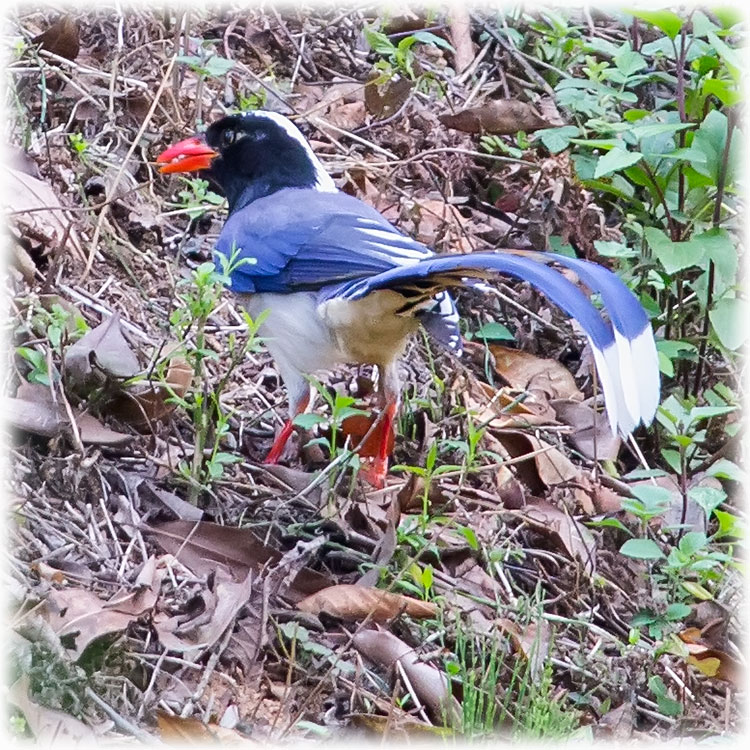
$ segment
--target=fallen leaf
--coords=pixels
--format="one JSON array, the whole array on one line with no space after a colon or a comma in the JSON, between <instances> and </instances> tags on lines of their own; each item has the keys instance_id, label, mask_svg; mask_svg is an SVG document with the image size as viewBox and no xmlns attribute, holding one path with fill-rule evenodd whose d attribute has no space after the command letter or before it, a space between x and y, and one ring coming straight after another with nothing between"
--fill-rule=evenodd
<instances>
[{"instance_id":1,"label":"fallen leaf","mask_svg":"<svg viewBox=\"0 0 750 750\"><path fill-rule=\"evenodd\" d=\"M5 412L10 426L25 432L49 438L68 433L71 429L68 414L63 405L54 403L49 388L38 384L23 383L19 388L15 398L5 397ZM132 440L133 436L112 430L91 415L83 413L74 407L72 411L82 443L114 447L123 446Z\"/></svg>"},{"instance_id":2,"label":"fallen leaf","mask_svg":"<svg viewBox=\"0 0 750 750\"><path fill-rule=\"evenodd\" d=\"M522 390L543 392L550 399L572 399L576 401L583 401L584 395L578 388L571 372L557 360L541 358L520 350L490 343L488 347L495 359L495 371L513 387Z\"/></svg>"},{"instance_id":3,"label":"fallen leaf","mask_svg":"<svg viewBox=\"0 0 750 750\"><path fill-rule=\"evenodd\" d=\"M522 517L539 531L554 536L571 557L582 563L585 571L590 575L594 573L596 565L596 541L589 530L566 513L562 511L543 500L532 498L527 501L526 507L514 512Z\"/></svg>"},{"instance_id":4,"label":"fallen leaf","mask_svg":"<svg viewBox=\"0 0 750 750\"><path fill-rule=\"evenodd\" d=\"M503 430L492 433L514 459L521 459L525 456L529 457L528 461L522 460L515 464L516 471L527 471L522 477L527 480L533 492L537 492L540 483L545 487L554 486L579 477L581 472L560 450L528 433L517 430ZM534 471L532 476L529 470L533 467Z\"/></svg>"},{"instance_id":5,"label":"fallen leaf","mask_svg":"<svg viewBox=\"0 0 750 750\"><path fill-rule=\"evenodd\" d=\"M366 107L368 112L378 119L384 119L396 113L403 105L409 97L415 83L406 77L395 76L382 83L375 83L383 76L377 71L373 71L364 93Z\"/></svg>"},{"instance_id":6,"label":"fallen leaf","mask_svg":"<svg viewBox=\"0 0 750 750\"><path fill-rule=\"evenodd\" d=\"M542 619L528 623L522 628L516 623L506 618L499 618L496 622L510 637L513 648L529 662L529 668L532 681L537 681L548 659L550 645L551 629L548 620Z\"/></svg>"},{"instance_id":7,"label":"fallen leaf","mask_svg":"<svg viewBox=\"0 0 750 750\"><path fill-rule=\"evenodd\" d=\"M410 597L360 585L341 584L324 589L304 599L296 605L299 610L317 615L323 612L347 621L355 621L369 616L373 622L384 622L404 613L416 618L427 618L436 616L437 608L433 603L418 600Z\"/></svg>"},{"instance_id":8,"label":"fallen leaf","mask_svg":"<svg viewBox=\"0 0 750 750\"><path fill-rule=\"evenodd\" d=\"M164 359L168 364L165 380L149 380L131 384L123 391L116 393L107 403L107 409L114 416L138 430L150 430L155 422L162 422L177 409L177 404L171 400L174 396L181 398L185 396L193 380L193 370L176 345L164 347Z\"/></svg>"},{"instance_id":9,"label":"fallen leaf","mask_svg":"<svg viewBox=\"0 0 750 750\"><path fill-rule=\"evenodd\" d=\"M228 573L218 569L215 575L210 607L200 615L196 622L190 621L185 622L183 616L166 617L162 612L153 617L153 626L162 645L172 651L191 654L193 658L201 651L212 647L235 619L240 609L245 606L253 592L253 581L255 577L254 571L249 571L243 581L235 583L231 580Z\"/></svg>"},{"instance_id":10,"label":"fallen leaf","mask_svg":"<svg viewBox=\"0 0 750 750\"><path fill-rule=\"evenodd\" d=\"M575 430L567 437L584 456L593 460L614 460L618 457L622 439L617 435L613 435L606 414L596 411L590 407L575 400L565 399L556 399L550 402L555 411L557 418L561 423L569 425Z\"/></svg>"},{"instance_id":11,"label":"fallen leaf","mask_svg":"<svg viewBox=\"0 0 750 750\"><path fill-rule=\"evenodd\" d=\"M3 192L3 202L11 216L16 238L22 245L24 237L30 235L49 249L53 249L62 243L81 261L85 261L85 256L70 216L64 209L55 192L49 184L27 173L8 167L5 172L6 188Z\"/></svg>"},{"instance_id":12,"label":"fallen leaf","mask_svg":"<svg viewBox=\"0 0 750 750\"><path fill-rule=\"evenodd\" d=\"M92 729L78 719L62 711L45 707L32 700L29 696L29 690L30 678L28 674L24 674L8 689L7 696L8 701L19 708L23 713L29 729L33 735L37 745L52 747L53 743L59 746L68 746L72 744L87 743L93 743L98 739Z\"/></svg>"},{"instance_id":13,"label":"fallen leaf","mask_svg":"<svg viewBox=\"0 0 750 750\"><path fill-rule=\"evenodd\" d=\"M65 351L64 364L64 372L74 386L84 389L88 389L102 385L107 376L126 379L134 377L140 370L138 359L123 333L119 313L115 313L85 335Z\"/></svg>"},{"instance_id":14,"label":"fallen leaf","mask_svg":"<svg viewBox=\"0 0 750 750\"><path fill-rule=\"evenodd\" d=\"M603 733L609 738L620 741L628 740L632 737L634 728L636 724L636 715L635 708L632 702L628 700L624 702L619 706L605 713L599 720L596 726L598 730L603 730Z\"/></svg>"},{"instance_id":15,"label":"fallen leaf","mask_svg":"<svg viewBox=\"0 0 750 750\"><path fill-rule=\"evenodd\" d=\"M172 521L152 526L144 526L144 532L153 536L156 542L166 551L172 554L184 565L197 575L207 575L216 571L218 563L231 573L235 581L244 580L250 571L259 573L267 566L277 566L283 557L280 552L266 545L251 529L230 527L203 521L194 523L185 521ZM294 603L332 584L328 577L309 568L303 568L294 580L294 585L286 593L287 598Z\"/></svg>"},{"instance_id":16,"label":"fallen leaf","mask_svg":"<svg viewBox=\"0 0 750 750\"><path fill-rule=\"evenodd\" d=\"M355 130L365 124L367 113L364 100L355 102L339 104L330 108L326 116L326 120L332 124L347 131Z\"/></svg>"},{"instance_id":17,"label":"fallen leaf","mask_svg":"<svg viewBox=\"0 0 750 750\"><path fill-rule=\"evenodd\" d=\"M531 104L515 99L496 99L488 101L481 105L452 114L439 115L439 120L447 127L469 133L487 133L501 135L514 135L519 131L531 132L551 126L535 109Z\"/></svg>"},{"instance_id":18,"label":"fallen leaf","mask_svg":"<svg viewBox=\"0 0 750 750\"><path fill-rule=\"evenodd\" d=\"M677 634L683 642L688 652L687 663L695 667L707 676L731 683L736 687L744 683L745 668L736 659L720 649L713 648L703 640L703 631L696 628L689 628Z\"/></svg>"},{"instance_id":19,"label":"fallen leaf","mask_svg":"<svg viewBox=\"0 0 750 750\"><path fill-rule=\"evenodd\" d=\"M67 635L74 645L68 649L74 659L78 659L89 644L107 634L123 631L142 614L150 608L144 605L141 612L133 613L133 600L129 598L123 607L132 611L122 611L114 604L101 599L90 591L78 588L69 588L60 590L52 590L43 605L43 615L54 631L61 638Z\"/></svg>"},{"instance_id":20,"label":"fallen leaf","mask_svg":"<svg viewBox=\"0 0 750 750\"><path fill-rule=\"evenodd\" d=\"M397 662L401 664L418 698L429 707L435 720L442 722L447 726L460 726L462 712L460 706L452 694L449 681L444 673L433 667L422 662L413 648L389 632L372 630L362 630L354 634L352 641L354 647L370 661L387 669L393 669Z\"/></svg>"},{"instance_id":21,"label":"fallen leaf","mask_svg":"<svg viewBox=\"0 0 750 750\"><path fill-rule=\"evenodd\" d=\"M172 715L160 710L156 712L157 726L160 739L167 744L183 747L188 746L200 746L226 744L230 746L243 745L257 747L257 743L233 729L225 727L215 723L205 723L195 718Z\"/></svg>"},{"instance_id":22,"label":"fallen leaf","mask_svg":"<svg viewBox=\"0 0 750 750\"><path fill-rule=\"evenodd\" d=\"M72 61L76 59L80 50L79 30L78 23L70 16L65 14L43 32L33 38L31 43L40 45L40 48Z\"/></svg>"}]
</instances>

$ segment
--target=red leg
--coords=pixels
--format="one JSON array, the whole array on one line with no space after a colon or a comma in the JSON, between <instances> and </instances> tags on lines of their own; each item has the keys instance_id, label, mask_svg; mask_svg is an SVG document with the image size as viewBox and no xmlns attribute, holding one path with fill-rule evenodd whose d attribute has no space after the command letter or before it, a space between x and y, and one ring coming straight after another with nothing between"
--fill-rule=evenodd
<instances>
[{"instance_id":1,"label":"red leg","mask_svg":"<svg viewBox=\"0 0 750 750\"><path fill-rule=\"evenodd\" d=\"M309 392L296 406L289 418L284 424L281 430L275 439L273 444L269 452L264 461L267 464L276 464L279 460L286 444L294 429L293 421L295 417L306 409L309 402Z\"/></svg>"},{"instance_id":2,"label":"red leg","mask_svg":"<svg viewBox=\"0 0 750 750\"><path fill-rule=\"evenodd\" d=\"M378 490L384 488L387 472L389 438L391 433L395 428L395 418L397 410L397 401L387 403L379 419L380 439L377 456L367 460L369 464L360 468L360 476Z\"/></svg>"}]
</instances>

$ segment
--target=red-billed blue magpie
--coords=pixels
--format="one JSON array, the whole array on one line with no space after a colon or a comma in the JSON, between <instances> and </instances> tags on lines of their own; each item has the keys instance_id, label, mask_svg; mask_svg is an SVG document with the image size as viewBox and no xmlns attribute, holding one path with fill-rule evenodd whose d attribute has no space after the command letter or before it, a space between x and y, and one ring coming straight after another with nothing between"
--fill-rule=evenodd
<instances>
[{"instance_id":1,"label":"red-billed blue magpie","mask_svg":"<svg viewBox=\"0 0 750 750\"><path fill-rule=\"evenodd\" d=\"M293 430L293 419L308 406L309 386L305 375L344 364L374 363L379 369L383 411L381 447L368 477L377 486L384 485L387 463L387 443L397 410L400 390L397 363L409 337L421 324L441 343L456 352L461 346L456 307L446 289L508 275L529 282L580 324L591 345L612 432L627 435L640 423L649 424L658 406L660 385L657 353L649 319L635 295L610 271L595 263L550 253L509 251L440 256L397 230L379 212L337 189L299 130L288 118L276 113L260 111L224 117L210 126L205 134L179 142L158 156L162 173L204 171L224 190L230 214L221 232L216 252L242 260L231 274L231 287L253 317L268 309L261 331L289 393L289 417L266 459L275 463ZM571 269L589 290L598 294L609 319L604 318L583 291L548 264L552 262Z\"/></svg>"}]
</instances>

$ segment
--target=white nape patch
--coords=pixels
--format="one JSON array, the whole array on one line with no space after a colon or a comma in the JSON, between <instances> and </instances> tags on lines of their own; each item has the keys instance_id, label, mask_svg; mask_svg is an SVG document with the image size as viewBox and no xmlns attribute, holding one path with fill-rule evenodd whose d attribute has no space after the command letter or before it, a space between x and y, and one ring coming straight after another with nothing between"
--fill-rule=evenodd
<instances>
[{"instance_id":1,"label":"white nape patch","mask_svg":"<svg viewBox=\"0 0 750 750\"><path fill-rule=\"evenodd\" d=\"M634 362L631 350L631 341L621 334L614 327L614 333L619 364L619 379L621 383L624 396L624 406L635 427L640 421L642 413L639 391L637 383L637 367L643 366Z\"/></svg>"},{"instance_id":2,"label":"white nape patch","mask_svg":"<svg viewBox=\"0 0 750 750\"><path fill-rule=\"evenodd\" d=\"M305 150L313 165L316 176L316 183L313 189L323 192L339 192L333 180L327 172L298 128L286 117L279 113L263 110L258 110L244 114L246 117L261 117L272 121L284 130L288 135L299 143Z\"/></svg>"},{"instance_id":3,"label":"white nape patch","mask_svg":"<svg viewBox=\"0 0 750 750\"><path fill-rule=\"evenodd\" d=\"M603 350L598 349L589 337L589 343L593 353L597 371L604 396L605 408L612 433L615 437L619 433L623 435L631 434L638 421L632 420L626 408L625 397L619 373L620 365L617 349L614 343Z\"/></svg>"},{"instance_id":4,"label":"white nape patch","mask_svg":"<svg viewBox=\"0 0 750 750\"><path fill-rule=\"evenodd\" d=\"M651 423L659 405L660 397L660 382L658 354L651 325L647 324L643 331L631 341L630 347L633 361L636 365L636 382L640 399L640 416L643 423L647 425Z\"/></svg>"}]
</instances>

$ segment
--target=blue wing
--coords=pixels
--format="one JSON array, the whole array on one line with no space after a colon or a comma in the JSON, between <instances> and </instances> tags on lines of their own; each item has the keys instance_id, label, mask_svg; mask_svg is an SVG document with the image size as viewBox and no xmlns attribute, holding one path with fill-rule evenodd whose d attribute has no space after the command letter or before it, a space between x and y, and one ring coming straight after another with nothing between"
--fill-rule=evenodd
<instances>
[{"instance_id":1,"label":"blue wing","mask_svg":"<svg viewBox=\"0 0 750 750\"><path fill-rule=\"evenodd\" d=\"M217 251L228 257L237 251L237 259L243 261L231 275L231 290L240 293L271 292L287 293L320 289L352 279L365 278L399 266L410 265L435 255L430 249L403 235L375 210L358 200L343 193L329 193L312 190L285 189L250 204L242 210L232 214L225 224L216 247Z\"/></svg>"}]
</instances>

